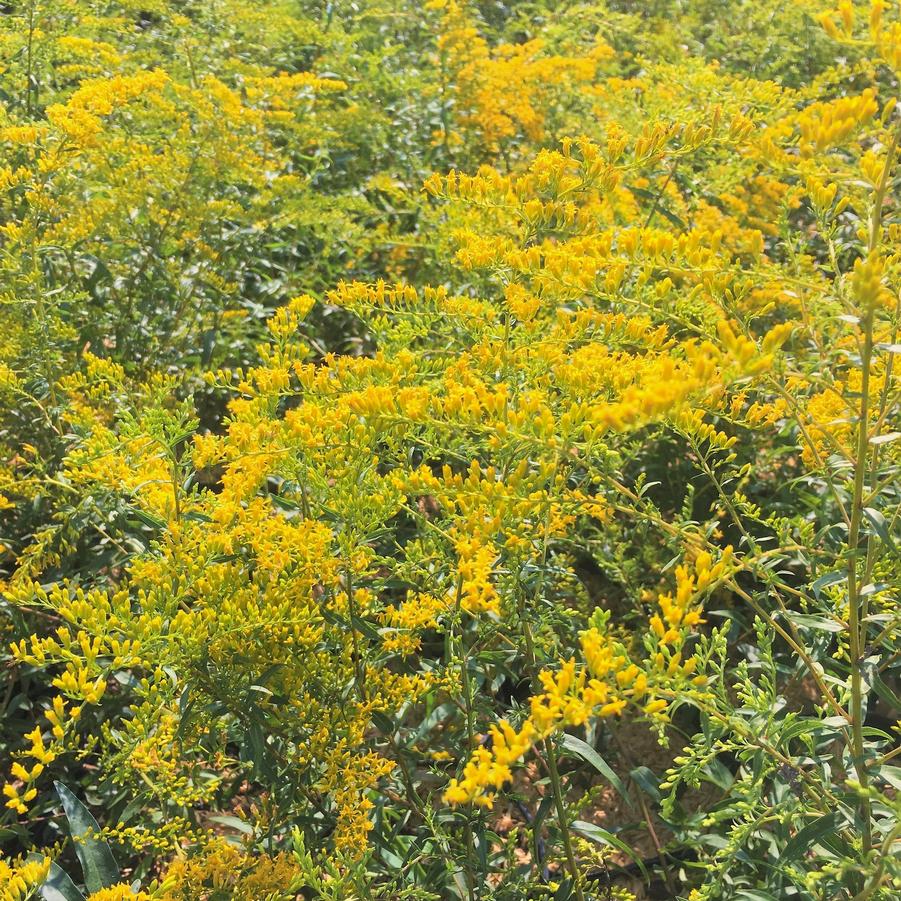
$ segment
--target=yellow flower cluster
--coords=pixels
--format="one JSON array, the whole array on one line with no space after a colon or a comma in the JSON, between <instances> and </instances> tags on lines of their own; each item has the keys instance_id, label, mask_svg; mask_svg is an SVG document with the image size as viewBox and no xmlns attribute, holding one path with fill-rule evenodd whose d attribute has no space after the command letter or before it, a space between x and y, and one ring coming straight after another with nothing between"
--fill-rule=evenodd
<instances>
[{"instance_id":1,"label":"yellow flower cluster","mask_svg":"<svg viewBox=\"0 0 901 901\"><path fill-rule=\"evenodd\" d=\"M119 884L102 889L89 895L87 901L150 901L151 896L142 891L134 892L129 884L125 883L119 883Z\"/></svg>"},{"instance_id":2,"label":"yellow flower cluster","mask_svg":"<svg viewBox=\"0 0 901 901\"><path fill-rule=\"evenodd\" d=\"M34 896L35 890L46 880L52 860L48 857L44 857L40 860L23 861L19 860L11 860L0 858L0 896L6 901L26 901Z\"/></svg>"},{"instance_id":3,"label":"yellow flower cluster","mask_svg":"<svg viewBox=\"0 0 901 901\"><path fill-rule=\"evenodd\" d=\"M887 0L870 0L869 16L866 23L867 37L880 57L897 72L901 70L901 21L886 22L884 15L889 6ZM819 13L818 19L827 33L836 40L853 41L856 23L856 10L851 0L842 0L835 11Z\"/></svg>"},{"instance_id":4,"label":"yellow flower cluster","mask_svg":"<svg viewBox=\"0 0 901 901\"><path fill-rule=\"evenodd\" d=\"M804 462L812 469L821 467L833 454L850 461L854 459L855 450L853 442L857 427L853 421L855 399L860 396L863 386L862 373L858 370L851 369L846 376L821 390L812 392L806 399L800 412L805 429L802 450ZM885 374L876 370L871 378L868 388L873 404L877 404L885 384ZM878 414L874 414L868 426L872 427Z\"/></svg>"},{"instance_id":5,"label":"yellow flower cluster","mask_svg":"<svg viewBox=\"0 0 901 901\"><path fill-rule=\"evenodd\" d=\"M488 807L493 805L494 792L499 789L512 778L511 765L520 760L532 746L536 737L535 727L528 720L517 733L508 722L503 720L490 728L488 739L490 747L479 747L465 765L462 780L452 779L443 796L448 803L457 804L472 802Z\"/></svg>"},{"instance_id":6,"label":"yellow flower cluster","mask_svg":"<svg viewBox=\"0 0 901 901\"><path fill-rule=\"evenodd\" d=\"M50 123L60 130L68 139L78 145L87 146L96 143L103 127L101 119L136 99L150 95L157 99L161 90L170 81L166 73L157 70L130 76L116 76L110 79L99 79L86 82L70 97L66 104L52 105L47 110L47 117Z\"/></svg>"},{"instance_id":7,"label":"yellow flower cluster","mask_svg":"<svg viewBox=\"0 0 901 901\"><path fill-rule=\"evenodd\" d=\"M28 804L34 800L37 794L36 782L47 766L57 758L63 733L62 720L65 702L58 697L54 699L53 709L46 713L53 726L54 741L49 748L45 743L41 727L36 725L32 731L24 736L31 746L20 752L20 759L12 763L10 773L14 781L6 783L3 787L3 794L7 798L6 807L20 814L28 813ZM79 707L69 712L70 718L77 719L80 712ZM25 766L20 760L29 760L31 765Z\"/></svg>"},{"instance_id":8,"label":"yellow flower cluster","mask_svg":"<svg viewBox=\"0 0 901 901\"><path fill-rule=\"evenodd\" d=\"M809 157L826 149L841 145L855 132L872 119L878 111L874 89L868 89L859 95L840 98L834 101L814 103L804 109L797 117L797 124L800 135L799 149L803 157Z\"/></svg>"},{"instance_id":9,"label":"yellow flower cluster","mask_svg":"<svg viewBox=\"0 0 901 901\"><path fill-rule=\"evenodd\" d=\"M221 838L212 840L191 857L178 859L170 865L153 897L159 901L190 901L225 894L236 901L283 901L296 896L291 888L300 875L298 868L287 853L271 856L243 851ZM109 901L120 898L114 894Z\"/></svg>"},{"instance_id":10,"label":"yellow flower cluster","mask_svg":"<svg viewBox=\"0 0 901 901\"><path fill-rule=\"evenodd\" d=\"M440 62L451 84L459 111L456 127L465 133L478 135L487 147L492 149L520 134L535 142L542 138L551 97L557 91L565 90L568 96L592 83L600 65L614 55L612 48L602 41L597 42L584 56L563 56L546 52L545 42L538 38L515 44L501 44L491 48L474 23L466 0L431 0L427 8L441 12L437 45ZM438 135L445 141L459 140L458 132Z\"/></svg>"},{"instance_id":11,"label":"yellow flower cluster","mask_svg":"<svg viewBox=\"0 0 901 901\"><path fill-rule=\"evenodd\" d=\"M506 720L491 728L486 744L476 749L464 767L462 777L451 779L443 797L450 804L474 803L491 808L498 790L512 778L511 765L519 761L535 744L567 726L583 726L591 719L619 716L629 704L639 705L644 714L664 721L671 701L705 684L706 676L697 672L698 658L682 654L692 629L701 622L700 599L732 571L732 547L725 547L716 563L706 550L697 555L692 566L683 564L676 568L676 593L661 593L657 600L659 611L650 618L645 662L635 664L625 643L609 633L608 614L595 614L592 627L580 633L582 664L573 659L563 662L556 671L543 669L537 677L543 691L531 696L528 717L517 731Z\"/></svg>"},{"instance_id":12,"label":"yellow flower cluster","mask_svg":"<svg viewBox=\"0 0 901 901\"><path fill-rule=\"evenodd\" d=\"M663 646L679 643L684 634L684 629L693 627L702 621L699 610L693 606L697 597L721 579L729 569L733 551L732 546L727 546L723 551L718 561L714 564L709 553L704 551L696 556L693 573L686 565L681 565L676 568L676 592L672 594L662 594L657 598L661 613L653 615L650 621L651 628Z\"/></svg>"},{"instance_id":13,"label":"yellow flower cluster","mask_svg":"<svg viewBox=\"0 0 901 901\"><path fill-rule=\"evenodd\" d=\"M370 796L381 778L389 774L394 768L394 762L374 752L355 753L341 740L326 755L326 773L321 783L321 788L333 794L337 817L334 845L337 853L345 855L350 859L358 859L364 855L368 846L368 834L372 826L370 816L374 804Z\"/></svg>"}]
</instances>

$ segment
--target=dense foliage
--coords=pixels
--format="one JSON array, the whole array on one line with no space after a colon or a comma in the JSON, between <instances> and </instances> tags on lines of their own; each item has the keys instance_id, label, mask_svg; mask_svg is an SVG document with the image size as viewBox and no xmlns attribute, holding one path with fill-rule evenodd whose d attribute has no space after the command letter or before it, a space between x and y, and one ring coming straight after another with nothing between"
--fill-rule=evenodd
<instances>
[{"instance_id":1,"label":"dense foliage","mask_svg":"<svg viewBox=\"0 0 901 901\"><path fill-rule=\"evenodd\" d=\"M899 311L901 304L900 116L901 8L884 0L615 0L578 3L375 0L18 0L0 5L0 621L3 651L0 898L164 901L640 899L894 899L901 893L901 631Z\"/></svg>"}]
</instances>

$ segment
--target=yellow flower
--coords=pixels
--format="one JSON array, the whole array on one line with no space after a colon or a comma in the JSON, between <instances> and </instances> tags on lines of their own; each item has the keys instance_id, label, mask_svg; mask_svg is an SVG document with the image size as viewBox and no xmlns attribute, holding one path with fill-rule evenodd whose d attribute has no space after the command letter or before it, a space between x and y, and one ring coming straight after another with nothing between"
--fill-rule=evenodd
<instances>
[{"instance_id":1,"label":"yellow flower","mask_svg":"<svg viewBox=\"0 0 901 901\"><path fill-rule=\"evenodd\" d=\"M137 892L133 892L130 886L124 882L116 885L105 888L88 896L87 901L150 901L150 895L142 891Z\"/></svg>"}]
</instances>

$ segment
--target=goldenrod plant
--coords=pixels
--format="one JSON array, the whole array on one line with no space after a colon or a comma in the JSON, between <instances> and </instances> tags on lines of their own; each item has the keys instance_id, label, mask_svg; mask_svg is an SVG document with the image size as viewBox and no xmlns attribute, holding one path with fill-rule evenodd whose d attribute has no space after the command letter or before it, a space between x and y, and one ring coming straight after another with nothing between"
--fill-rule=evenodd
<instances>
[{"instance_id":1,"label":"goldenrod plant","mask_svg":"<svg viewBox=\"0 0 901 901\"><path fill-rule=\"evenodd\" d=\"M3 899L185 901L630 899L888 901L901 892L899 549L901 222L899 215L901 8L884 0L521 3L264 0L21 0L0 8L0 283L0 589L5 667L0 878Z\"/></svg>"}]
</instances>

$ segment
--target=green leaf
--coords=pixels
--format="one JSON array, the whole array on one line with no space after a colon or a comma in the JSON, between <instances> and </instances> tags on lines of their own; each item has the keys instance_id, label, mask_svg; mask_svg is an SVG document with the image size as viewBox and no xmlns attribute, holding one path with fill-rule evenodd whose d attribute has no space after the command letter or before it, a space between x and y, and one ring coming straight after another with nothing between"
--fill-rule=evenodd
<instances>
[{"instance_id":1,"label":"green leaf","mask_svg":"<svg viewBox=\"0 0 901 901\"><path fill-rule=\"evenodd\" d=\"M731 770L718 758L714 757L704 766L703 771L711 783L724 791L728 791L735 782L735 776Z\"/></svg>"},{"instance_id":2,"label":"green leaf","mask_svg":"<svg viewBox=\"0 0 901 901\"><path fill-rule=\"evenodd\" d=\"M463 899L469 896L469 892L466 880L462 870L455 870L452 875L456 892L459 898Z\"/></svg>"},{"instance_id":3,"label":"green leaf","mask_svg":"<svg viewBox=\"0 0 901 901\"><path fill-rule=\"evenodd\" d=\"M396 732L396 727L393 719L381 711L372 711L371 717L373 723L383 735L392 735Z\"/></svg>"},{"instance_id":4,"label":"green leaf","mask_svg":"<svg viewBox=\"0 0 901 901\"><path fill-rule=\"evenodd\" d=\"M107 843L97 837L100 833L100 828L94 817L81 801L61 782L54 783L68 820L75 849L83 870L87 892L91 894L119 882L119 869Z\"/></svg>"},{"instance_id":5,"label":"green leaf","mask_svg":"<svg viewBox=\"0 0 901 901\"><path fill-rule=\"evenodd\" d=\"M847 571L832 571L825 574L814 581L811 587L815 596L819 599L823 588L847 580Z\"/></svg>"},{"instance_id":6,"label":"green leaf","mask_svg":"<svg viewBox=\"0 0 901 901\"><path fill-rule=\"evenodd\" d=\"M875 771L876 777L883 780L888 784L897 790L901 792L901 768L890 766L882 766Z\"/></svg>"},{"instance_id":7,"label":"green leaf","mask_svg":"<svg viewBox=\"0 0 901 901\"><path fill-rule=\"evenodd\" d=\"M862 512L870 523L878 536L883 542L887 546L894 549L894 540L889 531L889 527L883 514L874 508L870 507L865 507Z\"/></svg>"},{"instance_id":8,"label":"green leaf","mask_svg":"<svg viewBox=\"0 0 901 901\"><path fill-rule=\"evenodd\" d=\"M659 801L662 797L659 788L659 781L651 769L645 766L639 766L630 771L630 778L640 787L643 792L656 801Z\"/></svg>"},{"instance_id":9,"label":"green leaf","mask_svg":"<svg viewBox=\"0 0 901 901\"><path fill-rule=\"evenodd\" d=\"M893 431L894 432L887 433L869 438L869 444L877 446L893 442L901 437L901 432Z\"/></svg>"},{"instance_id":10,"label":"green leaf","mask_svg":"<svg viewBox=\"0 0 901 901\"><path fill-rule=\"evenodd\" d=\"M247 835L253 835L254 831L252 827L238 817L222 815L223 816L211 816L209 819L220 824L234 829L237 831Z\"/></svg>"},{"instance_id":11,"label":"green leaf","mask_svg":"<svg viewBox=\"0 0 901 901\"><path fill-rule=\"evenodd\" d=\"M630 807L634 807L625 787L620 778L598 752L586 742L572 735L563 734L562 745L564 750L580 758L591 765L606 778Z\"/></svg>"},{"instance_id":12,"label":"green leaf","mask_svg":"<svg viewBox=\"0 0 901 901\"><path fill-rule=\"evenodd\" d=\"M789 620L802 627L819 631L836 632L840 632L845 630L845 625L832 618L825 616L810 614L804 614L788 611L784 615Z\"/></svg>"},{"instance_id":13,"label":"green leaf","mask_svg":"<svg viewBox=\"0 0 901 901\"><path fill-rule=\"evenodd\" d=\"M836 830L838 819L837 813L833 811L818 818L803 828L787 843L780 856L780 863L787 863L801 856L821 837Z\"/></svg>"},{"instance_id":14,"label":"green leaf","mask_svg":"<svg viewBox=\"0 0 901 901\"><path fill-rule=\"evenodd\" d=\"M146 511L133 507L130 511L131 516L135 519L155 530L163 530L166 526L166 522L162 519L151 514Z\"/></svg>"},{"instance_id":15,"label":"green leaf","mask_svg":"<svg viewBox=\"0 0 901 901\"><path fill-rule=\"evenodd\" d=\"M812 717L797 718L790 720L786 716L786 724L784 729L780 733L780 742L785 744L803 735L821 730L823 726L822 720Z\"/></svg>"},{"instance_id":16,"label":"green leaf","mask_svg":"<svg viewBox=\"0 0 901 901\"><path fill-rule=\"evenodd\" d=\"M766 892L753 889L745 889L736 893L735 897L736 901L740 901L740 899L746 899L746 901L779 901L776 897Z\"/></svg>"},{"instance_id":17,"label":"green leaf","mask_svg":"<svg viewBox=\"0 0 901 901\"><path fill-rule=\"evenodd\" d=\"M536 812L534 819L531 824L533 831L537 832L553 806L554 799L553 794L549 793L542 800Z\"/></svg>"},{"instance_id":18,"label":"green leaf","mask_svg":"<svg viewBox=\"0 0 901 901\"><path fill-rule=\"evenodd\" d=\"M626 185L627 189L636 196L651 201L656 204L654 211L660 214L678 228L684 230L687 228L686 223L664 205L660 203L661 195L640 187L632 185Z\"/></svg>"},{"instance_id":19,"label":"green leaf","mask_svg":"<svg viewBox=\"0 0 901 901\"><path fill-rule=\"evenodd\" d=\"M608 831L594 824L576 820L571 825L572 829L587 838L601 845L608 845L615 848L630 857L638 867L645 879L650 879L642 859L620 839Z\"/></svg>"}]
</instances>

